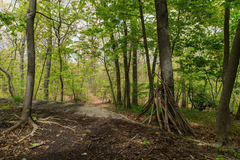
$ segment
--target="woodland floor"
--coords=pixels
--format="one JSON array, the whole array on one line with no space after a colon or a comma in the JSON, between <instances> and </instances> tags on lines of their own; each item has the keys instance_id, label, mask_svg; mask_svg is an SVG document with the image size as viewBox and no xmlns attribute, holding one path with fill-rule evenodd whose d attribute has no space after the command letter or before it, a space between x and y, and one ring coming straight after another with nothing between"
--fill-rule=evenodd
<instances>
[{"instance_id":1,"label":"woodland floor","mask_svg":"<svg viewBox=\"0 0 240 160\"><path fill-rule=\"evenodd\" d=\"M212 130L208 130L196 124L191 124L197 135L196 137L185 137L169 133L159 131L137 124L118 119L90 117L74 114L70 112L56 111L52 111L45 108L43 103L43 109L33 109L33 118L42 119L46 123L38 123L39 128L33 136L24 137L30 133L32 128L26 125L11 132L5 135L0 135L0 159L8 160L10 159L45 160L76 159L80 160L89 159L161 159L218 159L216 158L236 159L239 152L240 140L238 135L230 137L238 148L234 150L224 150L220 148L217 149L209 146L199 146L198 143L188 139L194 139L211 143L215 137L213 125ZM18 120L17 115L21 115L21 110L16 107L19 104L11 103L12 107L4 107L2 100L0 103L0 133L14 124L13 122ZM100 99L91 94L92 99L89 103L99 107L115 110L108 104L102 104ZM133 114L121 112L131 119L135 117Z\"/></svg>"}]
</instances>

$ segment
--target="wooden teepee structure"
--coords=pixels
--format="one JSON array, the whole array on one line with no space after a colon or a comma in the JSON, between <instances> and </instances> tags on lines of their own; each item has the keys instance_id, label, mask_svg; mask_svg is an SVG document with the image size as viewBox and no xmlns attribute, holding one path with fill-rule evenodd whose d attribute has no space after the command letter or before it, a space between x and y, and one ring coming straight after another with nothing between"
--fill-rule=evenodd
<instances>
[{"instance_id":1,"label":"wooden teepee structure","mask_svg":"<svg viewBox=\"0 0 240 160\"><path fill-rule=\"evenodd\" d=\"M143 105L142 111L137 117L137 119L144 114L152 107L151 113L149 117L143 121L143 123L149 120L149 125L150 123L153 115L155 114L160 128L169 132L171 132L175 130L180 134L185 134L183 135L190 134L195 135L195 134L185 117L181 111L175 99L168 86L170 84L166 84L162 79L160 86L156 86L154 91L154 95L150 98L144 106ZM158 80L157 84L159 84L159 77Z\"/></svg>"}]
</instances>

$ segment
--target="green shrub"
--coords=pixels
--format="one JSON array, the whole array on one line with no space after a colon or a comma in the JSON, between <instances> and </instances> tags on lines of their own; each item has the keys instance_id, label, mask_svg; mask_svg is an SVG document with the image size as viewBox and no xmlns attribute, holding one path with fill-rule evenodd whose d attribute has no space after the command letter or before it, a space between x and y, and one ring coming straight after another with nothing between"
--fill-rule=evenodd
<instances>
[{"instance_id":1,"label":"green shrub","mask_svg":"<svg viewBox=\"0 0 240 160\"><path fill-rule=\"evenodd\" d=\"M13 100L13 102L21 102L22 101L22 97L18 96L16 96L12 98Z\"/></svg>"}]
</instances>

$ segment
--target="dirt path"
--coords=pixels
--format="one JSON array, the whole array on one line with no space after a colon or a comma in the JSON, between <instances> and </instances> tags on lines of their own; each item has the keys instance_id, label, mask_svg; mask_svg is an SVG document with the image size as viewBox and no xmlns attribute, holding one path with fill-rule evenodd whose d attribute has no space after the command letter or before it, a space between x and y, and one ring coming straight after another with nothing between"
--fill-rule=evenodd
<instances>
[{"instance_id":1,"label":"dirt path","mask_svg":"<svg viewBox=\"0 0 240 160\"><path fill-rule=\"evenodd\" d=\"M27 136L31 131L31 127L25 126L17 129L5 135L0 135L0 160L14 159L41 160L64 160L69 159L73 160L98 159L216 159L220 154L225 158L234 158L234 153L218 151L214 148L203 146L198 146L196 142L190 141L183 137L168 133L160 132L144 126L121 119L114 119L110 117L106 118L87 115L93 112L98 113L103 109L90 105L40 101L34 101L32 113L33 117L37 120L39 127L34 136ZM20 104L12 103L7 103L6 100L0 99L0 128L0 132L11 126L19 119L16 117L21 115ZM91 109L82 114L85 110L78 110L82 108ZM100 100L93 100L97 106Z\"/></svg>"},{"instance_id":2,"label":"dirt path","mask_svg":"<svg viewBox=\"0 0 240 160\"><path fill-rule=\"evenodd\" d=\"M89 93L89 100L90 98L89 103L91 104L98 107L105 108L110 108L111 104L110 103L102 102L102 100L98 97L93 94L94 93Z\"/></svg>"}]
</instances>

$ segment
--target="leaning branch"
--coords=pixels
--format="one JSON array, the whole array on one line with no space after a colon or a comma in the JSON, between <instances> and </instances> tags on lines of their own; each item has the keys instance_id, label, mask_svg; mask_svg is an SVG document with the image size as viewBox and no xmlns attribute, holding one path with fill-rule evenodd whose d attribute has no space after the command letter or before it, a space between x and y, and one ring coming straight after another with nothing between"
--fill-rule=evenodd
<instances>
[{"instance_id":1,"label":"leaning branch","mask_svg":"<svg viewBox=\"0 0 240 160\"><path fill-rule=\"evenodd\" d=\"M9 91L12 97L14 97L14 91L13 93L14 90L11 79L11 77L8 72L9 71L7 71L3 68L1 64L0 65L0 71L1 71L6 75L8 79Z\"/></svg>"},{"instance_id":2,"label":"leaning branch","mask_svg":"<svg viewBox=\"0 0 240 160\"><path fill-rule=\"evenodd\" d=\"M50 20L57 22L60 22L58 21L57 20L47 16L44 14L40 12L37 11L35 12L41 15ZM63 22L61 22L67 25L72 25L64 22Z\"/></svg>"}]
</instances>

